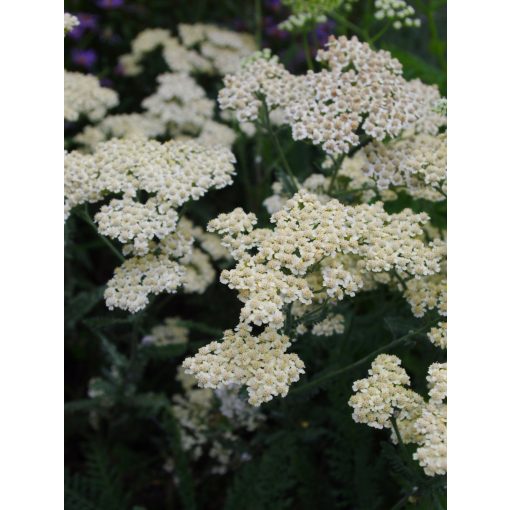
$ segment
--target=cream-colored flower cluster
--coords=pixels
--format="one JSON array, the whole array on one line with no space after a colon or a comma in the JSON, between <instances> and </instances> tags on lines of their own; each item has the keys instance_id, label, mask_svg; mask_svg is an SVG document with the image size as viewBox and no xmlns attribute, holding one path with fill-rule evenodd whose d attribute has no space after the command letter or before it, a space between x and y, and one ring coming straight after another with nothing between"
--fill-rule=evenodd
<instances>
[{"instance_id":1,"label":"cream-colored flower cluster","mask_svg":"<svg viewBox=\"0 0 510 510\"><path fill-rule=\"evenodd\" d=\"M288 337L279 333L273 328L267 328L257 336L252 336L248 327L240 325L236 331L226 330L222 342L213 342L199 349L195 356L184 361L183 366L186 372L195 376L199 385L204 388L219 388L228 384L247 385L250 405L258 406L270 400L275 396L285 396L288 392L290 384L298 380L300 375L304 370L304 364L295 353L286 353L291 343Z\"/></svg>"},{"instance_id":2,"label":"cream-colored flower cluster","mask_svg":"<svg viewBox=\"0 0 510 510\"><path fill-rule=\"evenodd\" d=\"M442 349L447 349L447 322L445 321L443 322L439 322L436 327L431 328L430 332L428 333L428 337L431 342Z\"/></svg>"},{"instance_id":3,"label":"cream-colored flower cluster","mask_svg":"<svg viewBox=\"0 0 510 510\"><path fill-rule=\"evenodd\" d=\"M158 48L162 48L162 55L170 70L174 72L216 74L222 75L236 71L242 59L257 49L252 35L234 32L211 25L197 24L193 25L181 24L178 28L180 40L167 30L157 28L144 30L132 41L131 52L120 57L119 61L123 68L126 75L134 76L140 74L143 70L142 62L145 55Z\"/></svg>"},{"instance_id":4,"label":"cream-colored flower cluster","mask_svg":"<svg viewBox=\"0 0 510 510\"><path fill-rule=\"evenodd\" d=\"M301 88L308 93L301 94L298 101L288 106L286 111L290 118L293 136L297 140L310 139L313 143L322 147L325 152L333 156L348 152L360 143L360 134L382 141L386 136L395 137L418 120L418 108L422 100L403 77L401 64L385 51L373 51L367 43L361 43L355 36L351 39L330 37L326 50L319 50L316 59L328 68L316 73L308 73L304 78L305 85Z\"/></svg>"},{"instance_id":5,"label":"cream-colored flower cluster","mask_svg":"<svg viewBox=\"0 0 510 510\"><path fill-rule=\"evenodd\" d=\"M323 14L318 15L302 12L303 13L294 14L290 15L287 19L280 23L279 22L278 28L285 31L294 32L299 32L304 30L318 23L323 23L327 21L327 17Z\"/></svg>"},{"instance_id":6,"label":"cream-colored flower cluster","mask_svg":"<svg viewBox=\"0 0 510 510\"><path fill-rule=\"evenodd\" d=\"M94 149L98 143L114 138L154 138L163 135L166 131L166 126L159 118L151 116L147 114L135 113L127 114L109 115L104 118L97 124L93 126L86 126L83 131L74 138L74 140L90 150Z\"/></svg>"},{"instance_id":7,"label":"cream-colored flower cluster","mask_svg":"<svg viewBox=\"0 0 510 510\"><path fill-rule=\"evenodd\" d=\"M164 124L170 124L170 132L186 132L197 133L206 121L212 119L214 112L214 101L207 98L204 90L188 75L184 73L165 73L157 77L158 87L154 94L143 100L142 105L151 116L159 118Z\"/></svg>"},{"instance_id":8,"label":"cream-colored flower cluster","mask_svg":"<svg viewBox=\"0 0 510 510\"><path fill-rule=\"evenodd\" d=\"M106 115L107 110L114 107L118 104L118 97L115 91L105 87L101 87L99 81L95 76L74 72L64 71L64 119L70 121L77 121L81 114L96 122Z\"/></svg>"},{"instance_id":9,"label":"cream-colored flower cluster","mask_svg":"<svg viewBox=\"0 0 510 510\"><path fill-rule=\"evenodd\" d=\"M184 73L164 73L157 78L159 84L155 93L143 100L142 105L147 111L147 116L164 126L164 130L168 130L170 135L179 139L187 139L192 136L199 143L210 146L219 145L231 148L236 138L236 133L229 127L214 120L214 101L208 98L203 88L199 86L192 77Z\"/></svg>"},{"instance_id":10,"label":"cream-colored flower cluster","mask_svg":"<svg viewBox=\"0 0 510 510\"><path fill-rule=\"evenodd\" d=\"M150 252L146 255L130 257L120 266L115 269L113 277L107 284L105 295L106 304L109 309L120 308L134 313L144 308L149 302L149 296L165 292L172 293L181 288L186 293L203 293L216 277L216 273L209 258L217 258L218 254L213 243L201 242L200 237L195 238L196 233L200 234L201 229L183 217L173 233L161 239L159 243L150 242ZM132 253L134 245L128 245L124 248L125 253ZM207 251L208 245L213 246L212 254Z\"/></svg>"},{"instance_id":11,"label":"cream-colored flower cluster","mask_svg":"<svg viewBox=\"0 0 510 510\"><path fill-rule=\"evenodd\" d=\"M367 43L361 43L357 38L335 37L331 36L326 49L318 51L316 60L326 67L318 72L309 71L305 76L293 76L266 50L249 59L238 73L224 77L225 86L220 92L218 100L221 108L234 110L239 122L254 121L258 116L264 99L269 109L282 108L285 113L283 120L292 127L292 135L295 140L311 140L313 144L320 145L328 155L337 156L348 153L366 139L382 140L399 136L406 130L421 133L436 134L444 118L432 108L440 97L437 88L425 85L418 80L406 81L402 76L402 66L388 51L373 51Z\"/></svg>"},{"instance_id":12,"label":"cream-colored flower cluster","mask_svg":"<svg viewBox=\"0 0 510 510\"><path fill-rule=\"evenodd\" d=\"M353 295L363 287L364 280L360 273L388 273L395 271L407 277L421 278L439 272L443 248L438 241L426 244L419 238L423 233L421 226L429 219L426 214L413 214L409 209L393 215L387 214L380 203L369 205L347 206L334 199L324 203L315 195L301 191L286 203L284 208L272 216L271 220L275 225L274 230L253 228L255 217L237 209L210 222L208 229L221 234L225 245L238 262L235 268L223 271L221 281L239 292L239 298L244 304L241 314L241 323L260 325L267 324L280 329L284 322L284 307L294 302L310 305L316 289L306 280L310 273L316 272L320 277L320 286L332 299L341 300L345 294ZM356 272L351 271L346 259L356 257Z\"/></svg>"},{"instance_id":13,"label":"cream-colored flower cluster","mask_svg":"<svg viewBox=\"0 0 510 510\"><path fill-rule=\"evenodd\" d=\"M392 27L398 30L404 26L409 27L419 27L421 24L421 20L415 17L415 9L404 0L375 0L375 12L374 14L375 18L380 20L384 19L393 20Z\"/></svg>"},{"instance_id":14,"label":"cream-colored flower cluster","mask_svg":"<svg viewBox=\"0 0 510 510\"><path fill-rule=\"evenodd\" d=\"M172 141L165 143L134 138L121 140L114 139L100 144L93 154L83 154L75 151L65 156L65 197L67 213L78 204L98 202L112 194L123 196L109 200L94 217L100 233L124 244L124 255L133 255L116 269L104 292L108 308L120 307L134 313L147 305L150 293L175 292L182 285L185 292L203 292L214 279L215 273L206 254L193 244L195 240L194 234L200 234L200 229L184 219L179 222L176 208L191 199L197 200L210 188L220 189L232 183L234 157L230 151L221 147L207 148L195 142ZM205 250L210 245L215 258L222 255L209 234L202 233L199 242Z\"/></svg>"},{"instance_id":15,"label":"cream-colored flower cluster","mask_svg":"<svg viewBox=\"0 0 510 510\"><path fill-rule=\"evenodd\" d=\"M354 382L353 389L355 393L349 400L349 404L353 409L353 420L375 428L387 428L392 430L392 440L397 443L399 434L404 443L414 443L419 446L413 456L423 468L427 476L446 475L446 420L447 406L445 402L446 396L446 364L434 363L429 367L427 379L429 386L429 398L428 403L418 394L409 388L410 380L406 372L401 366L401 360L396 356L381 354L373 361L368 377Z\"/></svg>"},{"instance_id":16,"label":"cream-colored flower cluster","mask_svg":"<svg viewBox=\"0 0 510 510\"><path fill-rule=\"evenodd\" d=\"M129 76L134 76L139 74L143 71L143 67L142 63L145 56L158 48L162 49L163 57L170 69L175 72L194 73L192 72L209 73L212 71L210 63L195 51L187 50L169 31L164 29L155 28L153 29L147 29L138 34L133 40L131 44L131 52L120 57L119 61L125 74Z\"/></svg>"},{"instance_id":17,"label":"cream-colored flower cluster","mask_svg":"<svg viewBox=\"0 0 510 510\"><path fill-rule=\"evenodd\" d=\"M135 200L138 192L144 192L156 198L146 207L162 215L168 214L169 207L178 207L190 199L197 200L210 188L220 189L232 183L235 158L229 150L221 147L209 148L192 141L170 141L163 144L153 140L137 139L114 139L98 145L97 150L92 154L84 154L74 151L66 155L64 189L67 210L83 203L100 201L107 193L123 193L122 201ZM143 235L143 229L133 226L131 233L127 234L131 240L139 234ZM130 224L117 226L129 230Z\"/></svg>"},{"instance_id":18,"label":"cream-colored flower cluster","mask_svg":"<svg viewBox=\"0 0 510 510\"><path fill-rule=\"evenodd\" d=\"M189 330L180 324L181 320L179 317L169 317L164 320L164 322L155 326L151 329L150 334L143 337L142 342L143 345L153 345L157 346L176 345L183 345L188 343L189 337Z\"/></svg>"},{"instance_id":19,"label":"cream-colored flower cluster","mask_svg":"<svg viewBox=\"0 0 510 510\"><path fill-rule=\"evenodd\" d=\"M75 27L79 25L80 24L78 18L68 13L64 13L64 35L65 35L69 32Z\"/></svg>"},{"instance_id":20,"label":"cream-colored flower cluster","mask_svg":"<svg viewBox=\"0 0 510 510\"><path fill-rule=\"evenodd\" d=\"M438 240L428 243L422 242L423 226L428 220L427 214L415 214L408 210L390 215L384 211L382 204L347 206L334 199L326 201L302 189L271 217L274 229L254 229L257 217L238 208L228 214L222 214L208 224L208 230L223 236L223 243L237 263L233 269L223 271L219 280L237 291L243 306L236 331L226 331L223 343L214 342L200 350L195 357L187 359L184 365L188 373L194 374L201 386L214 388L226 383L247 384L251 404L258 405L277 395L286 395L289 384L297 380L304 367L297 356L284 354L290 345L287 336L279 334L289 310L297 320L297 334L303 334L308 330L300 320L317 305L323 307L364 290L370 290L379 282L390 283L395 272L402 278L420 281L440 271L445 246ZM343 331L343 317L331 313L312 327L312 334L323 335L338 334ZM258 336L251 336L252 325L266 327ZM324 179L312 177L310 186L323 187ZM273 340L273 348L266 347L268 337ZM279 374L273 374L276 366Z\"/></svg>"},{"instance_id":21,"label":"cream-colored flower cluster","mask_svg":"<svg viewBox=\"0 0 510 510\"><path fill-rule=\"evenodd\" d=\"M210 389L200 389L196 387L196 380L192 376L185 374L181 367L178 372L177 377L183 388L183 395L174 395L172 409L175 417L180 427L180 432L183 449L189 452L193 460L197 460L207 455L211 460L213 464L211 471L218 474L224 474L232 467L233 463L249 459L249 452L239 452L241 446L240 433L246 431L254 431L264 420L264 415L258 410L249 405L239 395L239 387L234 385L224 386L214 391Z\"/></svg>"},{"instance_id":22,"label":"cream-colored flower cluster","mask_svg":"<svg viewBox=\"0 0 510 510\"><path fill-rule=\"evenodd\" d=\"M410 379L406 372L401 366L401 360L394 355L380 354L374 361L368 372L369 376L364 379L358 380L353 383L353 390L355 394L349 399L349 404L353 409L353 420L358 423L364 423L371 427L380 429L385 428L392 429L391 419L397 417L400 421L414 418L419 414L419 410L424 404L423 398L408 388Z\"/></svg>"},{"instance_id":23,"label":"cream-colored flower cluster","mask_svg":"<svg viewBox=\"0 0 510 510\"><path fill-rule=\"evenodd\" d=\"M378 189L385 190L392 188L402 188L413 197L434 201L440 201L446 198L447 190L446 186L447 178L447 144L446 133L433 136L424 134L407 137L397 140L393 140L386 144L375 141L368 145L364 150L367 160L364 170L367 175L374 180Z\"/></svg>"},{"instance_id":24,"label":"cream-colored flower cluster","mask_svg":"<svg viewBox=\"0 0 510 510\"><path fill-rule=\"evenodd\" d=\"M229 73L236 72L239 67L241 61L256 50L256 44L253 36L249 34L236 32L221 28L217 26L209 24L180 24L178 27L179 34L184 45L188 48L197 48L198 53L209 61L215 73L223 76Z\"/></svg>"},{"instance_id":25,"label":"cream-colored flower cluster","mask_svg":"<svg viewBox=\"0 0 510 510\"><path fill-rule=\"evenodd\" d=\"M224 88L219 92L218 101L221 109L230 109L235 111L237 120L242 123L257 120L264 100L270 110L292 103L299 91L297 84L300 80L287 71L276 56L272 56L269 50L265 49L252 55L244 61L241 69L235 74L229 74L224 79Z\"/></svg>"},{"instance_id":26,"label":"cream-colored flower cluster","mask_svg":"<svg viewBox=\"0 0 510 510\"><path fill-rule=\"evenodd\" d=\"M338 335L343 333L345 329L345 317L341 314L332 314L327 317L321 321L313 325L311 332L313 335L320 336L327 336Z\"/></svg>"}]
</instances>

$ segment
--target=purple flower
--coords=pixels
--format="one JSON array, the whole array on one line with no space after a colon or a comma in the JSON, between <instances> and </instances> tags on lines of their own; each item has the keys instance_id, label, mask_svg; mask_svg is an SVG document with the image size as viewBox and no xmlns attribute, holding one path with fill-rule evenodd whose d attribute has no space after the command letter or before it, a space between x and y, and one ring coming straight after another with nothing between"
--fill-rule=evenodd
<instances>
[{"instance_id":1,"label":"purple flower","mask_svg":"<svg viewBox=\"0 0 510 510\"><path fill-rule=\"evenodd\" d=\"M315 36L317 41L318 47L323 47L328 40L330 34L333 33L335 26L335 22L331 20L327 20L327 21L318 25L315 29Z\"/></svg>"},{"instance_id":2,"label":"purple flower","mask_svg":"<svg viewBox=\"0 0 510 510\"><path fill-rule=\"evenodd\" d=\"M114 9L120 7L124 5L124 0L97 0L96 4L97 4L98 7L105 9Z\"/></svg>"},{"instance_id":3,"label":"purple flower","mask_svg":"<svg viewBox=\"0 0 510 510\"><path fill-rule=\"evenodd\" d=\"M72 38L76 40L80 39L87 30L94 31L97 27L98 19L96 15L81 12L76 14L76 16L80 23L78 26L74 27L72 31L68 35Z\"/></svg>"},{"instance_id":4,"label":"purple flower","mask_svg":"<svg viewBox=\"0 0 510 510\"><path fill-rule=\"evenodd\" d=\"M84 68L89 70L93 67L97 60L97 55L95 51L91 49L86 49L84 50L75 48L71 52L71 56L73 63Z\"/></svg>"}]
</instances>

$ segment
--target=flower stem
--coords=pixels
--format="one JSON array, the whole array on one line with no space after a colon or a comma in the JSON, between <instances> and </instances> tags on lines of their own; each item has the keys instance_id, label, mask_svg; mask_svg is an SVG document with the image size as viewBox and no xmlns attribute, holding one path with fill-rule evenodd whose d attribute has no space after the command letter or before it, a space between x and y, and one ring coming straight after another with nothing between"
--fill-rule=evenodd
<instances>
[{"instance_id":1,"label":"flower stem","mask_svg":"<svg viewBox=\"0 0 510 510\"><path fill-rule=\"evenodd\" d=\"M86 207L80 215L84 221L90 225L96 232L99 237L103 242L112 252L119 260L122 264L125 260L125 258L109 240L101 234L99 232L96 225L91 218L87 208Z\"/></svg>"},{"instance_id":2,"label":"flower stem","mask_svg":"<svg viewBox=\"0 0 510 510\"><path fill-rule=\"evenodd\" d=\"M278 138L272 127L269 116L269 110L266 102L263 97L262 102L263 117L264 125L271 137L274 143L278 153L281 162L296 191L298 190L298 182L286 158Z\"/></svg>"},{"instance_id":3,"label":"flower stem","mask_svg":"<svg viewBox=\"0 0 510 510\"><path fill-rule=\"evenodd\" d=\"M395 347L403 343L407 340L429 329L431 325L424 326L415 331L411 330L405 335L375 350L369 354L355 362L349 365L330 372L294 389L290 391L291 394L295 394L308 389L349 371L362 365L368 361L373 360L375 356Z\"/></svg>"}]
</instances>

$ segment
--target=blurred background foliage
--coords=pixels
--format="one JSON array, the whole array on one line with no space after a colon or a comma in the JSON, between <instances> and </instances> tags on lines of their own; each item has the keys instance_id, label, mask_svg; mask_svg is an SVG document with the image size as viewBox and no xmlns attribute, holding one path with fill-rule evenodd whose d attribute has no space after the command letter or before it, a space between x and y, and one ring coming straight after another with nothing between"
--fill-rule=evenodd
<instances>
[{"instance_id":1,"label":"blurred background foliage","mask_svg":"<svg viewBox=\"0 0 510 510\"><path fill-rule=\"evenodd\" d=\"M385 431L380 432L354 423L347 403L353 381L365 375L371 359L346 372L317 383L308 383L354 362L419 325L401 296L382 288L338 304L338 310L348 318L344 335L298 342L295 348L308 370L286 399L277 398L262 407L269 419L255 432L246 434L253 458L225 475L210 475L206 460L191 464L180 443L179 430L170 408L170 397L181 389L174 376L183 358L235 325L241 306L234 293L217 281L202 295L164 295L152 300L147 309L135 315L105 309L103 298L104 285L118 262L87 222L78 215L72 215L65 225L65 297L66 503L69 509L105 510L140 509L268 510L353 509L366 510L411 508L427 510L445 508L444 480L426 477L416 463L404 461ZM145 28L166 28L175 32L179 23L214 23L227 28L258 34L263 46L271 48L294 73L306 71L306 60L301 40L277 27L290 12L279 0L149 0L137 1L106 0L90 1L66 0L65 11L79 16L81 23L65 40L65 69L96 74L103 84L118 91L121 104L110 113L140 112L140 102L156 89L155 77L166 69L159 55L152 55L144 73L135 77L124 77L117 58L129 50L131 40ZM199 202L191 202L185 213L199 225L238 206L256 213L262 226L269 218L262 205L276 174L274 150L269 140L261 136L253 139L239 138L234 148L238 162L235 184L220 191L210 191ZM388 30L374 44L389 51L403 63L405 76L438 85L446 96L446 1L412 1L423 24L419 29ZM359 0L346 18L331 16L307 35L312 52L323 45L330 34L354 35L360 30L376 35L381 27L373 22L371 0ZM167 316L179 316L190 330L190 343L160 352L140 352L140 339ZM438 358L438 352L422 334L394 351L403 361L417 391L425 394L426 367ZM282 146L291 148L287 158L299 177L311 174L317 153L313 146L291 143L290 133L281 132ZM429 213L437 228L446 229L446 204L414 201L404 196L386 206L391 213L408 207ZM111 382L109 403L88 396L89 380L100 376ZM79 122L65 125L65 148L74 148L72 137L84 127ZM202 84L212 99L216 97L222 81L206 79ZM174 458L176 476L169 475L162 467L168 457Z\"/></svg>"}]
</instances>

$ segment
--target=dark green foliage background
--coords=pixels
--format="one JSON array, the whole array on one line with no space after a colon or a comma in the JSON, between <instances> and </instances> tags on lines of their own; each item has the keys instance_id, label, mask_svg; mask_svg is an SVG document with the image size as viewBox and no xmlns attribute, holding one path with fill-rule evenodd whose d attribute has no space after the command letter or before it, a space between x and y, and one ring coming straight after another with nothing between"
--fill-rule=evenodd
<instances>
[{"instance_id":1,"label":"dark green foliage background","mask_svg":"<svg viewBox=\"0 0 510 510\"><path fill-rule=\"evenodd\" d=\"M275 399L262 407L269 418L259 430L242 438L249 443L254 458L223 476L210 475L207 459L191 465L180 445L179 430L168 405L173 394L181 391L174 375L183 358L237 324L240 305L234 293L217 281L202 295L159 296L144 311L135 315L107 311L101 295L118 262L83 218L83 209L72 215L65 225L65 334L66 466L65 499L68 510L179 509L224 510L299 510L324 509L380 510L410 508L425 510L446 508L445 479L426 477L420 467L389 441L389 433L353 423L347 403L353 380L365 376L372 358L354 368L317 382L320 377L352 364L412 329L416 330L435 317L415 320L402 297L384 288L342 302L337 309L348 318L345 334L329 338L305 337L293 347L306 364L306 373L285 399ZM139 31L151 27L171 28L182 22L202 22L255 31L254 1L150 0L126 3L122 9L102 10L93 1L65 1L66 12L87 12L99 15L100 32L88 33L80 41L66 40L65 68L78 71L71 58L72 48L94 48L99 58L91 72L109 80L122 101L112 113L139 111L140 101L155 89L155 77L165 69L162 61L154 54L147 72L135 78L125 78L115 71L118 56L129 51L129 42ZM276 155L269 139L260 136L253 140L240 139L235 147L238 174L232 187L208 193L201 201L189 204L186 214L203 227L209 219L238 206L258 214L261 226L269 219L261 204L277 174ZM388 31L377 43L377 47L389 49L404 65L406 77L438 84L446 94L445 53L445 2L424 0L416 5L424 24L419 30ZM432 361L444 361L445 354L433 346L422 333L392 351L401 357L417 391L426 394L425 372ZM142 336L169 315L179 315L191 329L191 342L187 347L141 352L138 346ZM288 159L297 176L304 177L315 171L316 149L306 144L292 144L288 131L279 132L284 147L289 147ZM432 204L402 196L388 207L392 212L407 207L428 212L437 226L446 229L446 204ZM112 366L121 374L110 387L111 402L87 398L87 386L91 377L111 378ZM264 37L265 44L278 49L284 61L298 73L305 70L294 58L301 49L295 40L277 41ZM360 0L349 19L365 28L371 28L367 0ZM161 468L169 456L174 458L178 484ZM84 125L66 125L66 148L75 148L71 139ZM201 83L214 98L222 83L209 79ZM353 34L337 23L336 32ZM263 3L264 17L274 14ZM103 33L118 36L113 44Z\"/></svg>"}]
</instances>

